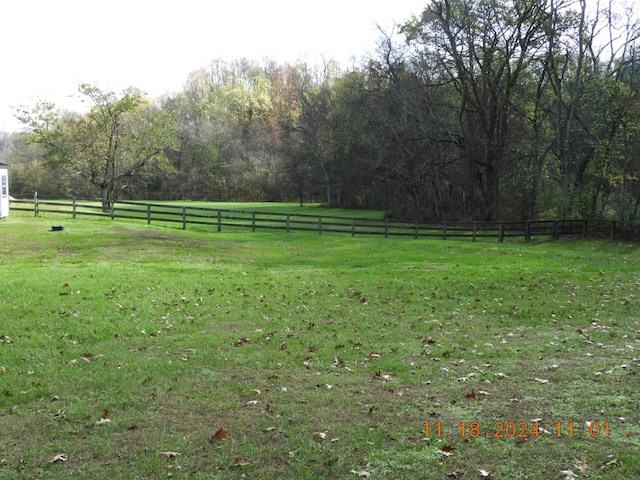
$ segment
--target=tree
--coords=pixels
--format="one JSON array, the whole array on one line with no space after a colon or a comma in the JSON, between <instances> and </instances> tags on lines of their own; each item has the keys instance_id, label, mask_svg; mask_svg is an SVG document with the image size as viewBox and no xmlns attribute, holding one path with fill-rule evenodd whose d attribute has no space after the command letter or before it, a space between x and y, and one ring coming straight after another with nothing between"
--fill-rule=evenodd
<instances>
[{"instance_id":1,"label":"tree","mask_svg":"<svg viewBox=\"0 0 640 480\"><path fill-rule=\"evenodd\" d=\"M37 104L31 111L23 110L16 115L27 128L27 141L44 147L47 166L62 168L87 182L99 190L104 212L108 212L112 201L116 198L119 190L126 187L127 179L145 175L145 168L153 163L164 168L168 168L165 152L176 145L175 125L171 116L146 101L142 93L134 88L126 89L120 96L88 84L81 84L79 90L91 103L91 109L87 115L63 114L51 103L45 102Z\"/></svg>"},{"instance_id":2,"label":"tree","mask_svg":"<svg viewBox=\"0 0 640 480\"><path fill-rule=\"evenodd\" d=\"M469 181L473 186L484 218L490 220L499 215L500 197L499 193L500 178L508 162L514 160L508 156L512 120L519 107L514 102L519 80L530 64L536 60L536 54L544 37L546 13L546 2L537 0L432 0L420 18L407 23L403 28L409 42L414 45L422 57L424 64L441 73L441 82L452 82L458 93L455 103L450 106L457 110L459 145L468 163Z\"/></svg>"},{"instance_id":3,"label":"tree","mask_svg":"<svg viewBox=\"0 0 640 480\"><path fill-rule=\"evenodd\" d=\"M626 17L615 14L612 2L600 4L592 14L586 0L578 0L578 10L570 10L574 5L567 2L551 0L550 27L547 34L547 51L543 67L550 84L549 101L545 108L553 134L552 151L555 160L550 166L552 177L559 185L562 196L561 212L564 217L595 218L601 215L607 198L617 184L625 184L626 173L621 170L626 160L622 151L634 135L626 127L638 121L634 108L638 100L638 84L633 72L637 67L636 43L640 37L640 27L631 10L625 12Z\"/></svg>"}]
</instances>

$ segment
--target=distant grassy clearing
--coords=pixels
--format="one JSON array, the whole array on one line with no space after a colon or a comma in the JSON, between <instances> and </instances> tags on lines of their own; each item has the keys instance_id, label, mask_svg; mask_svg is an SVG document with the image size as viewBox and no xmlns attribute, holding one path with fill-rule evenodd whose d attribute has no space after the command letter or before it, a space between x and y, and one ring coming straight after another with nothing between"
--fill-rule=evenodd
<instances>
[{"instance_id":1,"label":"distant grassy clearing","mask_svg":"<svg viewBox=\"0 0 640 480\"><path fill-rule=\"evenodd\" d=\"M0 368L0 478L161 478L344 478L370 473L371 478L443 478L460 471L468 478L480 478L480 468L499 478L564 478L568 469L580 476L576 461L585 458L591 478L635 478L640 470L637 459L640 438L638 389L640 256L636 246L601 242L485 242L395 239L292 233L204 233L106 220L64 219L65 232L50 232L51 218L12 217L0 222ZM510 422L532 426L536 418L546 433L513 437ZM593 439L584 422L597 422L602 431ZM67 453L68 460L49 463L59 453ZM426 440L424 422L430 422L432 436ZM159 452L181 453L168 459ZM439 421L442 439L434 438Z\"/></svg>"}]
</instances>

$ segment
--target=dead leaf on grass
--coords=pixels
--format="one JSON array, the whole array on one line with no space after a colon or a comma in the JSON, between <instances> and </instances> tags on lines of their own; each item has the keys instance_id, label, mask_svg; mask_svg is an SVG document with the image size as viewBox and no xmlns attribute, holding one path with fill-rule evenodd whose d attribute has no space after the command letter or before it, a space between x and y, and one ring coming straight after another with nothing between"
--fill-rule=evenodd
<instances>
[{"instance_id":1,"label":"dead leaf on grass","mask_svg":"<svg viewBox=\"0 0 640 480\"><path fill-rule=\"evenodd\" d=\"M326 439L327 433L328 432L314 432L314 434L313 434L315 438L322 439L322 440Z\"/></svg>"},{"instance_id":2,"label":"dead leaf on grass","mask_svg":"<svg viewBox=\"0 0 640 480\"><path fill-rule=\"evenodd\" d=\"M434 453L441 456L446 457L453 455L454 454L450 451L440 450L436 450Z\"/></svg>"},{"instance_id":3,"label":"dead leaf on grass","mask_svg":"<svg viewBox=\"0 0 640 480\"><path fill-rule=\"evenodd\" d=\"M68 460L68 457L66 453L56 454L51 460L50 458L49 463L51 463L64 462Z\"/></svg>"},{"instance_id":4,"label":"dead leaf on grass","mask_svg":"<svg viewBox=\"0 0 640 480\"><path fill-rule=\"evenodd\" d=\"M351 473L355 474L358 477L363 477L367 478L370 477L371 473L363 470L358 471L354 470L351 470Z\"/></svg>"},{"instance_id":5,"label":"dead leaf on grass","mask_svg":"<svg viewBox=\"0 0 640 480\"><path fill-rule=\"evenodd\" d=\"M181 455L181 453L170 451L162 451L164 452L159 452L160 455L164 456L169 459L177 457Z\"/></svg>"},{"instance_id":6,"label":"dead leaf on grass","mask_svg":"<svg viewBox=\"0 0 640 480\"><path fill-rule=\"evenodd\" d=\"M457 470L448 474L448 478L457 478L455 479L461 478L464 474L465 473L461 470Z\"/></svg>"},{"instance_id":7,"label":"dead leaf on grass","mask_svg":"<svg viewBox=\"0 0 640 480\"><path fill-rule=\"evenodd\" d=\"M585 456L583 457L581 461L578 462L575 466L580 469L580 471L584 476L588 475L588 467Z\"/></svg>"},{"instance_id":8,"label":"dead leaf on grass","mask_svg":"<svg viewBox=\"0 0 640 480\"><path fill-rule=\"evenodd\" d=\"M542 384L545 384L549 383L549 380L540 378L535 378L536 381Z\"/></svg>"},{"instance_id":9,"label":"dead leaf on grass","mask_svg":"<svg viewBox=\"0 0 640 480\"><path fill-rule=\"evenodd\" d=\"M377 371L374 376L375 376L375 378L383 380L387 380L391 379L391 375L386 374L382 374L381 371Z\"/></svg>"},{"instance_id":10,"label":"dead leaf on grass","mask_svg":"<svg viewBox=\"0 0 640 480\"><path fill-rule=\"evenodd\" d=\"M226 439L228 435L228 431L224 430L223 428L219 428L216 432L212 437L212 440L217 440Z\"/></svg>"},{"instance_id":11,"label":"dead leaf on grass","mask_svg":"<svg viewBox=\"0 0 640 480\"><path fill-rule=\"evenodd\" d=\"M560 474L566 475L565 480L573 480L579 477L571 470L564 470L560 472L562 473Z\"/></svg>"},{"instance_id":12,"label":"dead leaf on grass","mask_svg":"<svg viewBox=\"0 0 640 480\"><path fill-rule=\"evenodd\" d=\"M62 419L66 418L66 411L65 409L61 409L57 411L57 413L51 418L56 419Z\"/></svg>"},{"instance_id":13,"label":"dead leaf on grass","mask_svg":"<svg viewBox=\"0 0 640 480\"><path fill-rule=\"evenodd\" d=\"M476 393L473 389L470 394L465 395L465 398L470 399L476 399Z\"/></svg>"},{"instance_id":14,"label":"dead leaf on grass","mask_svg":"<svg viewBox=\"0 0 640 480\"><path fill-rule=\"evenodd\" d=\"M250 463L247 459L241 458L239 458L235 460L233 464L234 467L240 467L245 466L250 464Z\"/></svg>"},{"instance_id":15,"label":"dead leaf on grass","mask_svg":"<svg viewBox=\"0 0 640 480\"><path fill-rule=\"evenodd\" d=\"M99 426L109 424L111 421L111 419L107 418L100 418L95 424Z\"/></svg>"},{"instance_id":16,"label":"dead leaf on grass","mask_svg":"<svg viewBox=\"0 0 640 480\"><path fill-rule=\"evenodd\" d=\"M604 464L599 467L599 470L603 470L607 467L613 465L622 466L622 462L621 462L617 459L615 458Z\"/></svg>"},{"instance_id":17,"label":"dead leaf on grass","mask_svg":"<svg viewBox=\"0 0 640 480\"><path fill-rule=\"evenodd\" d=\"M484 478L493 478L493 474L483 469L480 469L479 472L480 476Z\"/></svg>"}]
</instances>

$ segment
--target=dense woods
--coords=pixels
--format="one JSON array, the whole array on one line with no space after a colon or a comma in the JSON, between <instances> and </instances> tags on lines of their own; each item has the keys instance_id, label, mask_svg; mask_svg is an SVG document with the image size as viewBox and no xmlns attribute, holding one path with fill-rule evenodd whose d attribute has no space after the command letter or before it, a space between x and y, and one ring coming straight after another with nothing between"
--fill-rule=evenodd
<instances>
[{"instance_id":1,"label":"dense woods","mask_svg":"<svg viewBox=\"0 0 640 480\"><path fill-rule=\"evenodd\" d=\"M51 104L41 104L18 111L26 132L2 136L0 160L10 165L12 195L28 197L35 191L46 197L120 198L322 202L330 206L385 209L390 217L426 220L495 219L605 218L627 223L638 221L640 201L640 76L639 25L632 11L606 2L590 7L585 0L431 0L423 10L391 32L381 32L374 54L346 70L334 61L282 64L267 60L216 60L189 75L182 91L149 101L133 88L118 95L84 84L80 88L93 107L87 115L59 111Z\"/></svg>"}]
</instances>

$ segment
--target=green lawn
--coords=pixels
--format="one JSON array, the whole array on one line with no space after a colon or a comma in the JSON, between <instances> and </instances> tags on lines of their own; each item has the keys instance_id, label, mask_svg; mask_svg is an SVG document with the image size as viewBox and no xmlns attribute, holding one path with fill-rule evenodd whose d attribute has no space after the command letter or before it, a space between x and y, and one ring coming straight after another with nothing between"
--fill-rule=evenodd
<instances>
[{"instance_id":1,"label":"green lawn","mask_svg":"<svg viewBox=\"0 0 640 480\"><path fill-rule=\"evenodd\" d=\"M204 232L130 222L11 213L0 225L0 479L116 478L265 479L377 478L382 479L486 478L515 479L584 478L623 479L640 478L640 323L640 253L636 245L585 241L488 242L422 240L307 233ZM63 232L50 232L53 221L66 226Z\"/></svg>"}]
</instances>

